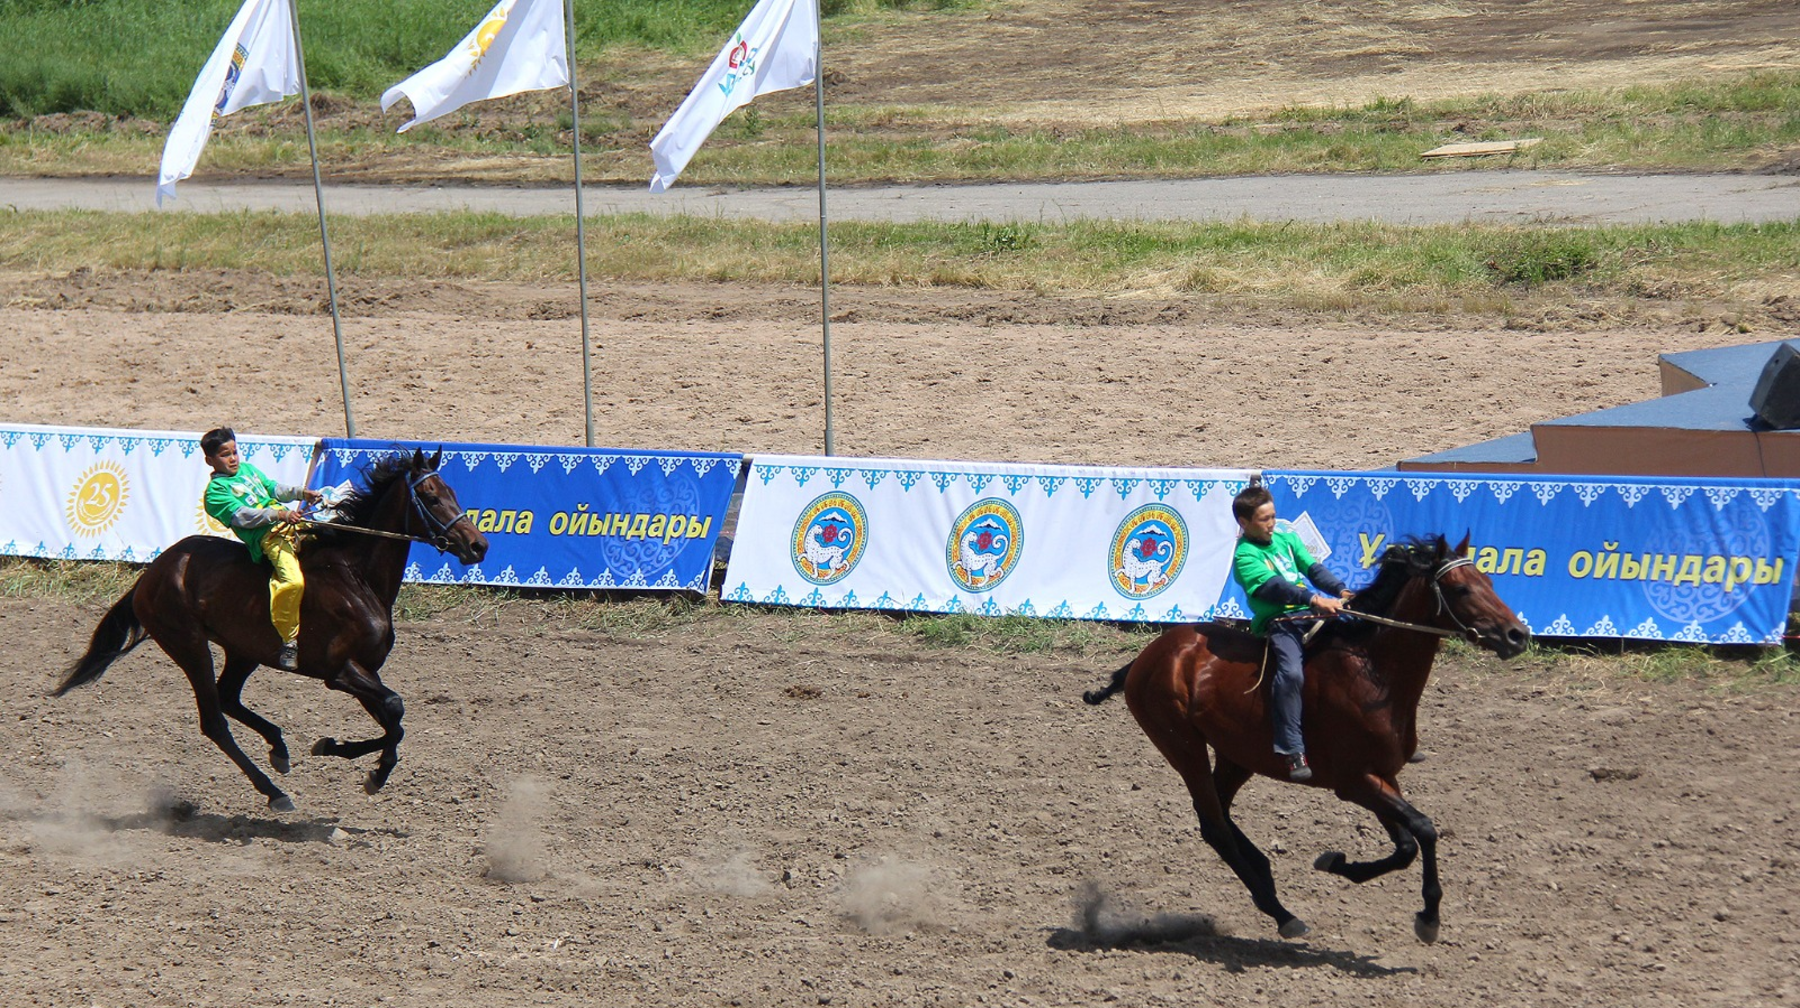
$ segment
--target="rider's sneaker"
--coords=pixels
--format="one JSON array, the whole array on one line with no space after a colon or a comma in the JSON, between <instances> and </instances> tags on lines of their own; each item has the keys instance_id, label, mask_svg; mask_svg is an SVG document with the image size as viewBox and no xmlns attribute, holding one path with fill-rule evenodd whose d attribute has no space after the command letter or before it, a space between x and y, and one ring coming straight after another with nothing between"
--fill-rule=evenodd
<instances>
[{"instance_id":1,"label":"rider's sneaker","mask_svg":"<svg viewBox=\"0 0 1800 1008\"><path fill-rule=\"evenodd\" d=\"M1288 779L1295 782L1305 782L1312 779L1313 773L1304 754L1297 753L1285 755Z\"/></svg>"},{"instance_id":2,"label":"rider's sneaker","mask_svg":"<svg viewBox=\"0 0 1800 1008\"><path fill-rule=\"evenodd\" d=\"M276 667L285 671L297 671L297 642L287 642L282 644L277 654Z\"/></svg>"}]
</instances>

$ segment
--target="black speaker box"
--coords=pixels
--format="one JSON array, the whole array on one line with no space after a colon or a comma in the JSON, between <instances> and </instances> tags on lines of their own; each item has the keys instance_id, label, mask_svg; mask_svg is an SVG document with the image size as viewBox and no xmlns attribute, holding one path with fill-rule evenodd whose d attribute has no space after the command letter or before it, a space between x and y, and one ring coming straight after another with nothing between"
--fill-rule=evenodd
<instances>
[{"instance_id":1,"label":"black speaker box","mask_svg":"<svg viewBox=\"0 0 1800 1008\"><path fill-rule=\"evenodd\" d=\"M1749 402L1757 420L1768 428L1783 430L1800 428L1800 352L1792 344L1783 343L1771 356L1760 375Z\"/></svg>"}]
</instances>

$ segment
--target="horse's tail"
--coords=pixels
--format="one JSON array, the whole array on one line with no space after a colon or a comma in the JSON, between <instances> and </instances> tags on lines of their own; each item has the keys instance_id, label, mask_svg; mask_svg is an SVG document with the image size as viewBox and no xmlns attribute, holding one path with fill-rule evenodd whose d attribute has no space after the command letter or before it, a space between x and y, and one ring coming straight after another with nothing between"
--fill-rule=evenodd
<instances>
[{"instance_id":1,"label":"horse's tail","mask_svg":"<svg viewBox=\"0 0 1800 1008\"><path fill-rule=\"evenodd\" d=\"M135 584L112 606L95 630L86 653L70 667L63 681L53 692L53 696L61 696L73 689L99 679L110 664L140 644L149 635L134 613L133 600L136 588Z\"/></svg>"},{"instance_id":2,"label":"horse's tail","mask_svg":"<svg viewBox=\"0 0 1800 1008\"><path fill-rule=\"evenodd\" d=\"M1102 688L1085 692L1083 696L1084 701L1091 705L1098 705L1117 693L1123 690L1129 672L1136 659L1129 661L1114 672L1109 683Z\"/></svg>"}]
</instances>

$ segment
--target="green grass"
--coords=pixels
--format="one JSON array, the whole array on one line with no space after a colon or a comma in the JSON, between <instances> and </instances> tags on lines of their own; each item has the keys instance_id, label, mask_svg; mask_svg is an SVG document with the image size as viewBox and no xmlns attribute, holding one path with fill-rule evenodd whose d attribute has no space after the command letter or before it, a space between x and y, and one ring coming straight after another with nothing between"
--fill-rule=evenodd
<instances>
[{"instance_id":1,"label":"green grass","mask_svg":"<svg viewBox=\"0 0 1800 1008\"><path fill-rule=\"evenodd\" d=\"M946 615L928 614L905 614L896 616L900 631L927 645L942 648L970 648L999 654L1058 653L1077 655L1112 654L1139 650L1160 633L1161 628L1144 625L1120 625L1078 620L1050 620L1021 616L986 617L963 613ZM1110 668L1096 668L1096 673L1111 672Z\"/></svg>"},{"instance_id":2,"label":"green grass","mask_svg":"<svg viewBox=\"0 0 1800 1008\"><path fill-rule=\"evenodd\" d=\"M1252 117L1088 127L996 123L992 109L827 103L827 178L830 183L1135 178L1322 172L1452 171L1497 167L1670 171L1744 171L1785 163L1800 144L1800 70L1769 70L1718 79L1606 90L1542 92L1439 100L1380 99L1355 107L1281 108ZM435 52L385 60L344 58L318 91L337 94L350 114L319 116L321 166L329 180L559 184L572 180L566 101L549 92L471 106L405 134L392 133L399 116L378 116L374 96L448 47L435 43ZM0 129L0 175L152 175L166 132L198 65L166 87L112 66L58 69L69 56L44 56L61 42L0 63L0 118L88 108L152 121L122 124L103 118L76 127ZM801 185L817 179L813 97L804 90L768 96L728 117L683 174L683 185ZM311 171L303 131L290 104L254 108L219 122L199 168L200 177L242 173L300 178ZM645 102L636 109L593 100L583 106L584 179L592 183L643 184L651 168L646 142L680 99L687 77L661 103ZM1541 138L1539 145L1505 156L1421 161L1419 153L1447 141ZM607 94L610 84L632 76L631 60L620 57L582 69L587 86ZM616 43L657 62L677 44L649 37L647 30ZM709 47L731 26L710 24L696 35ZM88 83L55 84L63 72L94 76Z\"/></svg>"},{"instance_id":3,"label":"green grass","mask_svg":"<svg viewBox=\"0 0 1800 1008\"><path fill-rule=\"evenodd\" d=\"M1565 228L1472 225L1411 227L1377 224L1098 222L1007 224L839 222L830 229L834 283L960 287L1076 294L1233 295L1309 307L1435 310L1448 306L1505 313L1512 297L1539 290L1571 298L1647 299L1760 297L1769 290L1792 290L1800 254L1799 220L1790 223L1725 225L1701 223ZM84 211L0 213L0 262L28 271L241 269L280 275L317 275L321 272L316 215L266 212L139 214ZM471 279L553 282L575 279L573 219L458 213L336 219L332 226L335 263L342 276ZM600 279L817 283L817 226L703 218L626 215L593 219L587 229L590 272Z\"/></svg>"},{"instance_id":4,"label":"green grass","mask_svg":"<svg viewBox=\"0 0 1800 1008\"><path fill-rule=\"evenodd\" d=\"M822 638L865 641L896 639L934 648L959 649L998 656L1053 653L1091 664L1095 686L1120 661L1146 646L1163 628L1153 625L1006 617L860 611L836 612L758 605L721 605L716 596L605 593L408 584L403 586L394 613L400 621L457 624L475 628L498 625L577 628L624 640L661 640L723 620L756 620L772 640L788 644ZM1625 682L1655 684L1690 682L1729 692L1800 687L1800 660L1792 648L1712 647L1646 642L1565 641L1533 644L1525 655L1504 663L1460 640L1449 640L1443 651L1479 673L1552 681L1572 692L1588 692ZM138 578L141 565L0 557L0 598L54 600L98 608L112 604Z\"/></svg>"},{"instance_id":5,"label":"green grass","mask_svg":"<svg viewBox=\"0 0 1800 1008\"><path fill-rule=\"evenodd\" d=\"M134 583L141 569L128 564L0 557L0 598L52 599L87 605L111 605Z\"/></svg>"},{"instance_id":6,"label":"green grass","mask_svg":"<svg viewBox=\"0 0 1800 1008\"><path fill-rule=\"evenodd\" d=\"M0 37L5 37L7 57L0 61L0 116L23 117L80 110L169 121L178 113L199 70L241 6L241 0L0 0ZM298 0L308 82L316 91L372 95L444 56L494 4L491 0ZM574 5L577 59L590 58L614 46L629 45L684 52L716 47L743 19L750 6L742 0L581 0ZM857 15L892 8L940 8L966 5L964 0L827 0L826 16Z\"/></svg>"}]
</instances>

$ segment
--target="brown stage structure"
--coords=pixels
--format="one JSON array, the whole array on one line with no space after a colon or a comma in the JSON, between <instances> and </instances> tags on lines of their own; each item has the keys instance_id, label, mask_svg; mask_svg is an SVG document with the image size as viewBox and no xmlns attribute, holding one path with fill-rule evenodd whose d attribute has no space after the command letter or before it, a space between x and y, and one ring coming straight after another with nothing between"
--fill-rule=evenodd
<instances>
[{"instance_id":1,"label":"brown stage structure","mask_svg":"<svg viewBox=\"0 0 1800 1008\"><path fill-rule=\"evenodd\" d=\"M1800 478L1800 429L1773 429L1765 420L1766 416L1800 413L1800 402L1775 403L1770 397L1800 397L1800 374L1779 373L1794 353L1778 354L1786 340L1660 355L1661 398L1534 424L1528 432L1402 461L1395 468L1409 472L1451 472ZM1753 408L1760 378L1765 394Z\"/></svg>"}]
</instances>

